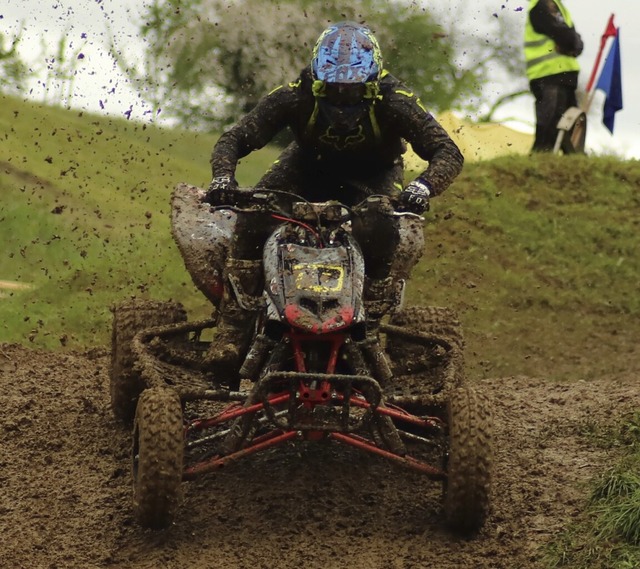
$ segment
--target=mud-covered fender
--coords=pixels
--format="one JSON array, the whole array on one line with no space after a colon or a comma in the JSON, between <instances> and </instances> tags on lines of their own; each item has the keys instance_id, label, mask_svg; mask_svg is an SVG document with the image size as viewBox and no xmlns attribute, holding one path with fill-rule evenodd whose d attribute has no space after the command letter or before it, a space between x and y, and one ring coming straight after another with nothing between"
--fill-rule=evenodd
<instances>
[{"instance_id":1,"label":"mud-covered fender","mask_svg":"<svg viewBox=\"0 0 640 569\"><path fill-rule=\"evenodd\" d=\"M424 229L424 220L420 215L396 213L395 217L395 221L399 237L398 245L390 273L395 279L408 279L413 268L419 261L423 254L425 246Z\"/></svg>"},{"instance_id":2,"label":"mud-covered fender","mask_svg":"<svg viewBox=\"0 0 640 569\"><path fill-rule=\"evenodd\" d=\"M223 293L223 271L236 225L236 213L228 209L212 210L211 206L202 201L206 191L196 186L180 183L174 189L171 199L171 224L173 237L183 258L187 270L196 286L214 305L218 306Z\"/></svg>"}]
</instances>

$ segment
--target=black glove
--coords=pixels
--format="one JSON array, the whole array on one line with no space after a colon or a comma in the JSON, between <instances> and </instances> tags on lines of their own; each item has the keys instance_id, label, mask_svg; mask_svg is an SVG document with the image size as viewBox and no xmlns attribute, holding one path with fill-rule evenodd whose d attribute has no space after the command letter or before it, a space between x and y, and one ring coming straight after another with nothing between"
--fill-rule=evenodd
<instances>
[{"instance_id":1,"label":"black glove","mask_svg":"<svg viewBox=\"0 0 640 569\"><path fill-rule=\"evenodd\" d=\"M400 200L401 204L405 210L418 214L421 214L429 210L429 198L431 194L430 186L425 182L419 178L408 184L406 188L400 193Z\"/></svg>"},{"instance_id":2,"label":"black glove","mask_svg":"<svg viewBox=\"0 0 640 569\"><path fill-rule=\"evenodd\" d=\"M204 198L203 201L212 205L225 205L230 204L233 200L233 192L238 189L238 185L235 179L230 176L217 176L212 179Z\"/></svg>"}]
</instances>

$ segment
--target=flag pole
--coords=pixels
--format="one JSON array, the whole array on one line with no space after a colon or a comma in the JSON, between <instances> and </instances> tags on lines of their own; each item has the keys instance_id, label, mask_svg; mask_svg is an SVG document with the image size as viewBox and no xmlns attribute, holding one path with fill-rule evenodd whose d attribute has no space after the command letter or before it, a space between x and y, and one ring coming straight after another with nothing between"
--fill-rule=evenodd
<instances>
[{"instance_id":1,"label":"flag pole","mask_svg":"<svg viewBox=\"0 0 640 569\"><path fill-rule=\"evenodd\" d=\"M600 46L598 54L592 70L590 78L586 87L587 99L583 109L585 113L589 110L593 100L595 92L593 89L593 85L595 81L596 75L599 68L602 56L607 40L611 37L615 37L617 34L617 29L614 24L614 14L611 14L604 32L601 38Z\"/></svg>"}]
</instances>

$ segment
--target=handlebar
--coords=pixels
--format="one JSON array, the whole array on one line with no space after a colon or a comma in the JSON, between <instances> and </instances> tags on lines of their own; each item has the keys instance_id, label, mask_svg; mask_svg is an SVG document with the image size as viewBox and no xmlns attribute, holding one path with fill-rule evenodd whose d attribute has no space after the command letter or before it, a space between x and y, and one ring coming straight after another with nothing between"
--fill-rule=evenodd
<instances>
[{"instance_id":1,"label":"handlebar","mask_svg":"<svg viewBox=\"0 0 640 569\"><path fill-rule=\"evenodd\" d=\"M214 205L215 209L230 209L240 211L249 211L269 213L293 218L303 221L341 224L366 213L374 211L379 214L420 219L425 218L415 213L398 209L398 203L392 197L380 194L372 194L357 204L349 206L335 200L323 202L312 202L295 193L289 191L255 187L257 188L237 188L224 191L221 202L227 202Z\"/></svg>"}]
</instances>

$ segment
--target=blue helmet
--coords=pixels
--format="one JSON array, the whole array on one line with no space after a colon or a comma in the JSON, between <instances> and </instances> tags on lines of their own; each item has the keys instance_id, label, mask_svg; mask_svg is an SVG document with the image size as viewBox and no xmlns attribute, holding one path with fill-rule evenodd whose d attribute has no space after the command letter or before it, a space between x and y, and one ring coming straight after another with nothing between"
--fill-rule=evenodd
<instances>
[{"instance_id":1,"label":"blue helmet","mask_svg":"<svg viewBox=\"0 0 640 569\"><path fill-rule=\"evenodd\" d=\"M314 79L321 81L326 84L363 84L379 81L382 71L382 56L377 40L368 28L354 22L345 21L330 26L321 34L314 47L312 61L312 71Z\"/></svg>"}]
</instances>

